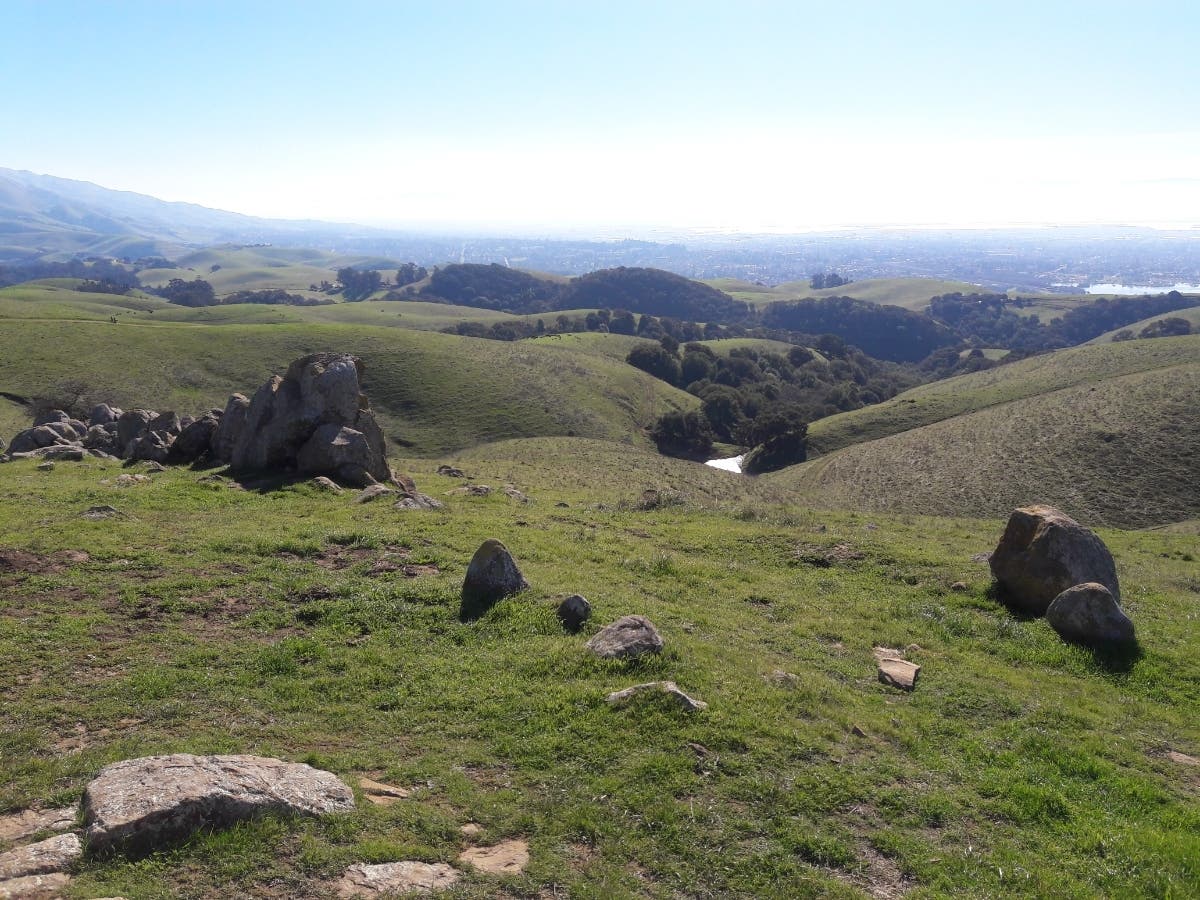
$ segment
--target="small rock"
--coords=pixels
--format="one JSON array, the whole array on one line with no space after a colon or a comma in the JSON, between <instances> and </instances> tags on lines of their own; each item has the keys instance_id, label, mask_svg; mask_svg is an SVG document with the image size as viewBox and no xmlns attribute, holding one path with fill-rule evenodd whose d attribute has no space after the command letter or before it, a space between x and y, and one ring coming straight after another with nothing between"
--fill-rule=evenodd
<instances>
[{"instance_id":1,"label":"small rock","mask_svg":"<svg viewBox=\"0 0 1200 900\"><path fill-rule=\"evenodd\" d=\"M511 554L500 540L490 539L483 542L470 561L463 584L461 596L460 618L465 621L479 618L493 605L504 597L524 590L529 587Z\"/></svg>"},{"instance_id":2,"label":"small rock","mask_svg":"<svg viewBox=\"0 0 1200 900\"><path fill-rule=\"evenodd\" d=\"M265 757L242 755L201 756L176 754L127 760L106 766L85 789L82 804L89 852L101 853L121 846L135 852L147 852L185 838L198 830L225 826L269 812L317 815L354 809L353 792L335 775L308 766Z\"/></svg>"},{"instance_id":3,"label":"small rock","mask_svg":"<svg viewBox=\"0 0 1200 900\"><path fill-rule=\"evenodd\" d=\"M582 595L574 594L563 600L557 609L556 614L565 629L573 633L578 632L591 615L591 605Z\"/></svg>"},{"instance_id":4,"label":"small rock","mask_svg":"<svg viewBox=\"0 0 1200 900\"><path fill-rule=\"evenodd\" d=\"M867 737L867 733L860 725L854 724L851 730L851 733L858 737L863 738Z\"/></svg>"},{"instance_id":5,"label":"small rock","mask_svg":"<svg viewBox=\"0 0 1200 900\"><path fill-rule=\"evenodd\" d=\"M781 685L792 686L798 684L800 679L796 674L780 670L775 670L763 676L765 680Z\"/></svg>"},{"instance_id":6,"label":"small rock","mask_svg":"<svg viewBox=\"0 0 1200 900\"><path fill-rule=\"evenodd\" d=\"M110 518L116 516L121 516L125 515L113 507L108 505L99 505L90 507L81 514L83 518L93 520L100 520Z\"/></svg>"},{"instance_id":7,"label":"small rock","mask_svg":"<svg viewBox=\"0 0 1200 900\"><path fill-rule=\"evenodd\" d=\"M49 838L40 842L17 848L0 854L0 881L63 871L82 856L82 846L78 836L73 833L69 833Z\"/></svg>"},{"instance_id":8,"label":"small rock","mask_svg":"<svg viewBox=\"0 0 1200 900\"><path fill-rule=\"evenodd\" d=\"M360 504L370 502L382 496L396 493L394 490L382 484L373 484L368 486L357 495L354 502Z\"/></svg>"},{"instance_id":9,"label":"small rock","mask_svg":"<svg viewBox=\"0 0 1200 900\"><path fill-rule=\"evenodd\" d=\"M26 876L8 880L0 881L0 900L47 900L61 896L61 891L69 885L72 879L68 874L59 872L39 875Z\"/></svg>"},{"instance_id":10,"label":"small rock","mask_svg":"<svg viewBox=\"0 0 1200 900\"><path fill-rule=\"evenodd\" d=\"M393 505L396 510L435 510L444 508L445 504L425 494L418 492L403 497Z\"/></svg>"},{"instance_id":11,"label":"small rock","mask_svg":"<svg viewBox=\"0 0 1200 900\"><path fill-rule=\"evenodd\" d=\"M40 471L53 471L55 467L55 463L51 461L47 461L39 464L36 468Z\"/></svg>"},{"instance_id":12,"label":"small rock","mask_svg":"<svg viewBox=\"0 0 1200 900\"><path fill-rule=\"evenodd\" d=\"M167 471L167 467L161 463L153 460L149 460L144 463L143 467L144 471L151 473L163 473Z\"/></svg>"},{"instance_id":13,"label":"small rock","mask_svg":"<svg viewBox=\"0 0 1200 900\"><path fill-rule=\"evenodd\" d=\"M342 494L342 488L336 484L333 480L325 476L318 476L312 479L313 485L320 489L331 493L338 494Z\"/></svg>"},{"instance_id":14,"label":"small rock","mask_svg":"<svg viewBox=\"0 0 1200 900\"><path fill-rule=\"evenodd\" d=\"M601 658L638 658L648 653L660 653L665 645L663 639L654 625L642 615L630 615L623 617L604 627L587 642L586 647Z\"/></svg>"},{"instance_id":15,"label":"small rock","mask_svg":"<svg viewBox=\"0 0 1200 900\"><path fill-rule=\"evenodd\" d=\"M1200 759L1177 751L1172 750L1165 753L1168 759L1179 764L1193 766L1200 766Z\"/></svg>"},{"instance_id":16,"label":"small rock","mask_svg":"<svg viewBox=\"0 0 1200 900\"><path fill-rule=\"evenodd\" d=\"M529 504L529 498L513 485L506 485L503 489L503 493L512 500L524 504Z\"/></svg>"},{"instance_id":17,"label":"small rock","mask_svg":"<svg viewBox=\"0 0 1200 900\"><path fill-rule=\"evenodd\" d=\"M367 799L374 804L384 806L392 805L399 800L409 797L411 792L407 789L390 785L369 779L364 777L359 780L359 785Z\"/></svg>"},{"instance_id":18,"label":"small rock","mask_svg":"<svg viewBox=\"0 0 1200 900\"><path fill-rule=\"evenodd\" d=\"M950 590L956 592L965 592L969 591L969 585L963 581L956 581L950 585Z\"/></svg>"},{"instance_id":19,"label":"small rock","mask_svg":"<svg viewBox=\"0 0 1200 900\"><path fill-rule=\"evenodd\" d=\"M115 480L115 486L120 487L127 487L150 482L149 476L142 474L129 474L125 473L117 476Z\"/></svg>"},{"instance_id":20,"label":"small rock","mask_svg":"<svg viewBox=\"0 0 1200 900\"><path fill-rule=\"evenodd\" d=\"M468 838L477 836L485 831L482 826L476 823L468 822L461 826L459 830L461 834Z\"/></svg>"},{"instance_id":21,"label":"small rock","mask_svg":"<svg viewBox=\"0 0 1200 900\"><path fill-rule=\"evenodd\" d=\"M555 508L569 508L569 504L564 501L559 501L555 503Z\"/></svg>"},{"instance_id":22,"label":"small rock","mask_svg":"<svg viewBox=\"0 0 1200 900\"><path fill-rule=\"evenodd\" d=\"M882 683L908 691L914 690L917 678L921 669L919 665L895 657L888 657L878 660L878 678Z\"/></svg>"},{"instance_id":23,"label":"small rock","mask_svg":"<svg viewBox=\"0 0 1200 900\"><path fill-rule=\"evenodd\" d=\"M30 809L0 817L0 841L10 842L22 839L42 831L64 831L73 827L75 820L75 809L71 807L48 810Z\"/></svg>"},{"instance_id":24,"label":"small rock","mask_svg":"<svg viewBox=\"0 0 1200 900\"><path fill-rule=\"evenodd\" d=\"M462 469L444 464L438 467L436 471L438 475L454 478L462 478L466 477Z\"/></svg>"},{"instance_id":25,"label":"small rock","mask_svg":"<svg viewBox=\"0 0 1200 900\"><path fill-rule=\"evenodd\" d=\"M877 661L887 658L902 658L905 653L901 650L880 646L875 646L872 651L874 656Z\"/></svg>"},{"instance_id":26,"label":"small rock","mask_svg":"<svg viewBox=\"0 0 1200 900\"><path fill-rule=\"evenodd\" d=\"M1046 611L1046 620L1064 640L1096 647L1129 644L1135 641L1134 625L1121 609L1112 594L1104 585L1097 583L1083 583L1064 590L1049 605Z\"/></svg>"},{"instance_id":27,"label":"small rock","mask_svg":"<svg viewBox=\"0 0 1200 900\"><path fill-rule=\"evenodd\" d=\"M415 861L402 861L382 864L357 864L350 867L336 886L337 896L341 898L368 898L386 894L425 893L449 888L457 882L461 876L455 869L444 863L433 864Z\"/></svg>"},{"instance_id":28,"label":"small rock","mask_svg":"<svg viewBox=\"0 0 1200 900\"><path fill-rule=\"evenodd\" d=\"M463 495L474 496L489 496L493 489L487 485L476 485L472 484L456 488L446 492L447 496Z\"/></svg>"},{"instance_id":29,"label":"small rock","mask_svg":"<svg viewBox=\"0 0 1200 900\"><path fill-rule=\"evenodd\" d=\"M62 445L44 448L39 454L41 458L47 461L69 461L76 462L81 461L86 457L86 452L81 446L75 445Z\"/></svg>"},{"instance_id":30,"label":"small rock","mask_svg":"<svg viewBox=\"0 0 1200 900\"><path fill-rule=\"evenodd\" d=\"M615 706L622 705L637 696L654 693L662 693L668 695L678 702L681 707L687 711L701 711L708 708L708 703L694 699L681 690L674 681L659 681L640 684L609 694L606 699L607 704Z\"/></svg>"},{"instance_id":31,"label":"small rock","mask_svg":"<svg viewBox=\"0 0 1200 900\"><path fill-rule=\"evenodd\" d=\"M505 840L490 847L473 847L463 851L458 858L461 863L470 865L482 872L495 875L516 875L525 870L529 860L528 843L520 839Z\"/></svg>"}]
</instances>

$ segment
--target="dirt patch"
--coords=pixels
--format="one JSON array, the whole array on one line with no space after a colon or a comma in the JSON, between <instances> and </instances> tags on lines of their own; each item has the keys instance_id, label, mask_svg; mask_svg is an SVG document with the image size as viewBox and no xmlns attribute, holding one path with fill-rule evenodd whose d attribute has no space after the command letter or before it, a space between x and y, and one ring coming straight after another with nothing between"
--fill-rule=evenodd
<instances>
[{"instance_id":1,"label":"dirt patch","mask_svg":"<svg viewBox=\"0 0 1200 900\"><path fill-rule=\"evenodd\" d=\"M837 565L843 565L864 559L865 555L848 543L842 542L831 547L804 543L798 544L793 554L798 563L820 568L827 568Z\"/></svg>"},{"instance_id":2,"label":"dirt patch","mask_svg":"<svg viewBox=\"0 0 1200 900\"><path fill-rule=\"evenodd\" d=\"M863 864L863 869L855 873L846 873L834 870L838 877L855 885L877 900L900 900L913 886L913 882L904 875L895 862L868 844L863 844L858 847L859 857Z\"/></svg>"},{"instance_id":3,"label":"dirt patch","mask_svg":"<svg viewBox=\"0 0 1200 900\"><path fill-rule=\"evenodd\" d=\"M88 562L91 558L86 552L74 550L62 550L49 555L41 555L10 548L0 548L0 573L29 574L59 574L74 566Z\"/></svg>"},{"instance_id":4,"label":"dirt patch","mask_svg":"<svg viewBox=\"0 0 1200 900\"><path fill-rule=\"evenodd\" d=\"M81 752L115 733L132 728L143 723L144 719L134 718L123 718L112 727L101 727L93 730L83 723L76 723L70 731L64 734L51 745L54 751L60 755L73 755Z\"/></svg>"}]
</instances>

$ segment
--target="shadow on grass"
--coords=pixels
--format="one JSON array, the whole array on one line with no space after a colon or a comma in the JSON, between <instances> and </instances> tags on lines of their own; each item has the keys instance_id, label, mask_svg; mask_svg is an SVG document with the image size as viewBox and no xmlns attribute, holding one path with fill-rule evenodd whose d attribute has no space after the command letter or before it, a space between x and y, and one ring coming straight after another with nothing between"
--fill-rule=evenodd
<instances>
[{"instance_id":1,"label":"shadow on grass","mask_svg":"<svg viewBox=\"0 0 1200 900\"><path fill-rule=\"evenodd\" d=\"M1135 640L1128 643L1104 647L1098 647L1083 645L1078 645L1089 651L1095 665L1110 674L1128 674L1143 657L1144 652L1139 642Z\"/></svg>"}]
</instances>

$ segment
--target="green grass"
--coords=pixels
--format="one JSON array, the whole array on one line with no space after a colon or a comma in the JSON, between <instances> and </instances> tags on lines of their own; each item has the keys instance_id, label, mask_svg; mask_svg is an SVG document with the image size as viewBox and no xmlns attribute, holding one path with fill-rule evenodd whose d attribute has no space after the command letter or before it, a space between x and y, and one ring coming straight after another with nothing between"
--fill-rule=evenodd
<instances>
[{"instance_id":1,"label":"green grass","mask_svg":"<svg viewBox=\"0 0 1200 900\"><path fill-rule=\"evenodd\" d=\"M565 435L646 442L645 431L668 409L693 408L699 401L622 362L559 347L491 341L400 328L306 324L204 326L182 323L141 324L52 320L9 319L0 330L0 391L34 397L69 379L85 378L92 398L128 408L140 406L193 414L223 402L232 391L251 393L273 372L282 372L291 360L316 350L339 350L362 356L367 366L366 388L389 437L415 453L436 454L495 440L524 436Z\"/></svg>"},{"instance_id":2,"label":"green grass","mask_svg":"<svg viewBox=\"0 0 1200 900\"><path fill-rule=\"evenodd\" d=\"M893 305L920 312L927 308L930 298L943 294L959 292L964 294L986 292L981 286L963 282L929 278L908 278L866 279L835 288L812 290L807 280L780 284L772 287L767 287L733 279L717 279L704 282L730 294L737 299L759 306L776 301L811 297L818 298L847 296L884 305Z\"/></svg>"},{"instance_id":3,"label":"green grass","mask_svg":"<svg viewBox=\"0 0 1200 900\"><path fill-rule=\"evenodd\" d=\"M1088 523L1136 527L1168 523L1195 517L1200 511L1200 482L1196 477L1195 447L1200 446L1200 417L1195 414L1200 391L1200 338L1177 339L1177 347L1192 361L1077 383L1069 387L1029 395L848 447L769 477L774 486L790 490L813 505L940 515L997 516L1034 501L1061 506ZM1063 363L1082 369L1089 354L1075 352ZM960 390L981 383L961 379Z\"/></svg>"},{"instance_id":4,"label":"green grass","mask_svg":"<svg viewBox=\"0 0 1200 900\"><path fill-rule=\"evenodd\" d=\"M1088 343L1095 344L1110 343L1114 335L1121 331L1130 330L1136 335L1143 329L1152 323L1169 318L1182 318L1190 323L1193 333L1200 332L1200 307L1178 310L1147 318L1119 329L1115 329L1097 337Z\"/></svg>"},{"instance_id":5,"label":"green grass","mask_svg":"<svg viewBox=\"0 0 1200 900\"><path fill-rule=\"evenodd\" d=\"M856 897L904 886L913 897L1186 897L1200 886L1200 828L1194 771L1164 758L1167 748L1200 755L1194 688L1200 677L1193 536L1105 531L1144 652L1119 667L1061 642L1044 621L1015 618L989 596L987 570L970 556L995 545L1001 522L815 512L735 499L737 479L616 444L536 440L476 449L458 458L478 480L511 477L532 502L444 495L460 482L433 474L437 460L396 459L424 490L449 502L444 513L397 513L384 501L361 505L299 485L268 493L233 490L178 468L130 490L112 486L119 465L60 464L49 474L24 461L0 466L0 544L42 555L81 549L91 558L50 573L0 573L0 810L73 802L101 766L122 758L175 751L264 753L329 768L353 784L363 774L415 789L413 798L320 821L271 819L212 834L139 861L84 860L68 897L316 896L351 863L409 858L452 862L462 847L461 823L482 823L485 842L521 835L532 845L529 871L503 884L472 874L452 896L674 897ZM533 587L470 625L457 621L458 588L473 549L493 535L506 541ZM666 653L640 665L596 661L582 647L589 632L625 613L644 613L664 631ZM653 700L614 711L603 702L608 691L667 677L711 706L693 716ZM915 694L901 694L876 682L872 645L906 646L924 668ZM577 590L592 600L596 615L582 636L563 635L552 615L556 600ZM384 556L439 567L441 575L414 579L369 574ZM634 507L648 485L677 489L686 501L647 512ZM843 542L863 557L819 569L801 560ZM78 517L84 507L112 503L125 514L98 524Z\"/></svg>"}]
</instances>

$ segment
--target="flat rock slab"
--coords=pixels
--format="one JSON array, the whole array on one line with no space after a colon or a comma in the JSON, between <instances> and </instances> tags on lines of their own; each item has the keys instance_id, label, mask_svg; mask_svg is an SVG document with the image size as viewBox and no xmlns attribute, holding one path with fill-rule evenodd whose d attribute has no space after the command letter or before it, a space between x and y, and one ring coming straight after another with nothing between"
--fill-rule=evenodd
<instances>
[{"instance_id":1,"label":"flat rock slab","mask_svg":"<svg viewBox=\"0 0 1200 900\"><path fill-rule=\"evenodd\" d=\"M524 871L529 861L528 843L521 839L512 839L487 847L472 847L462 852L458 858L460 863L467 864L484 873L495 875L516 875Z\"/></svg>"},{"instance_id":2,"label":"flat rock slab","mask_svg":"<svg viewBox=\"0 0 1200 900\"><path fill-rule=\"evenodd\" d=\"M73 828L75 820L75 808L68 807L59 809L47 810L26 809L20 812L0 817L0 841L10 842L20 840L42 831L64 831Z\"/></svg>"},{"instance_id":3,"label":"flat rock slab","mask_svg":"<svg viewBox=\"0 0 1200 900\"><path fill-rule=\"evenodd\" d=\"M386 806L391 805L401 799L409 797L411 793L408 789L390 785L364 777L359 780L359 786L367 800L377 805Z\"/></svg>"},{"instance_id":4,"label":"flat rock slab","mask_svg":"<svg viewBox=\"0 0 1200 900\"><path fill-rule=\"evenodd\" d=\"M381 864L357 864L350 867L336 886L337 895L342 898L374 897L385 894L428 893L449 888L459 880L461 874L445 863L432 864L414 861L401 861Z\"/></svg>"},{"instance_id":5,"label":"flat rock slab","mask_svg":"<svg viewBox=\"0 0 1200 900\"><path fill-rule=\"evenodd\" d=\"M26 876L8 880L0 881L0 900L41 900L60 896L62 890L68 886L72 879L66 873L56 872L40 875Z\"/></svg>"},{"instance_id":6,"label":"flat rock slab","mask_svg":"<svg viewBox=\"0 0 1200 900\"><path fill-rule=\"evenodd\" d=\"M908 691L914 691L921 666L905 660L893 657L885 657L878 660L878 678L882 683Z\"/></svg>"},{"instance_id":7,"label":"flat rock slab","mask_svg":"<svg viewBox=\"0 0 1200 900\"><path fill-rule=\"evenodd\" d=\"M681 690L674 681L659 681L635 685L608 695L607 704L615 706L622 705L639 696L658 693L667 695L677 702L682 708L688 711L701 711L707 708L708 704L691 697Z\"/></svg>"},{"instance_id":8,"label":"flat rock slab","mask_svg":"<svg viewBox=\"0 0 1200 900\"><path fill-rule=\"evenodd\" d=\"M1166 753L1166 757L1170 760L1181 765L1196 766L1200 766L1200 759L1178 751L1171 750Z\"/></svg>"},{"instance_id":9,"label":"flat rock slab","mask_svg":"<svg viewBox=\"0 0 1200 900\"><path fill-rule=\"evenodd\" d=\"M133 852L147 852L185 838L200 829L225 826L269 812L317 815L354 809L353 791L333 774L304 765L271 758L242 755L201 756L179 754L128 760L105 767L85 790L82 805L89 851L98 854L118 847Z\"/></svg>"},{"instance_id":10,"label":"flat rock slab","mask_svg":"<svg viewBox=\"0 0 1200 900\"><path fill-rule=\"evenodd\" d=\"M70 833L53 837L43 841L14 849L0 855L0 880L10 880L22 877L61 872L82 856L82 845L77 835Z\"/></svg>"},{"instance_id":11,"label":"flat rock slab","mask_svg":"<svg viewBox=\"0 0 1200 900\"><path fill-rule=\"evenodd\" d=\"M601 658L638 658L649 653L660 653L664 646L664 641L653 623L643 616L637 615L629 615L621 618L604 627L589 640L586 645L589 650Z\"/></svg>"}]
</instances>

